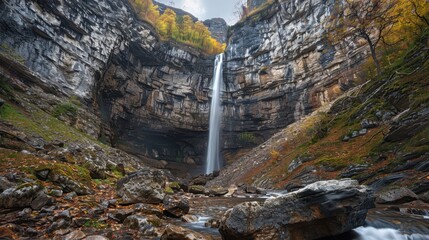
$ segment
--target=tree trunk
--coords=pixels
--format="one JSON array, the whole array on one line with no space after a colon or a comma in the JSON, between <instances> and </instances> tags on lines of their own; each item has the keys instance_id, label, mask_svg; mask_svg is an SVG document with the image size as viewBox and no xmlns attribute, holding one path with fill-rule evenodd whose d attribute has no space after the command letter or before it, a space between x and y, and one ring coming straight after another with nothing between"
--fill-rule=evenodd
<instances>
[{"instance_id":1,"label":"tree trunk","mask_svg":"<svg viewBox=\"0 0 429 240\"><path fill-rule=\"evenodd\" d=\"M371 55L374 61L376 67L377 75L380 76L381 74L381 70L379 61L376 54L375 46L373 46L370 42L370 47Z\"/></svg>"},{"instance_id":2,"label":"tree trunk","mask_svg":"<svg viewBox=\"0 0 429 240\"><path fill-rule=\"evenodd\" d=\"M381 71L380 64L377 57L376 52L376 47L372 41L369 35L365 33L362 34L364 38L368 43L371 53L372 59L374 60L375 68L376 66L377 76L379 76L381 75Z\"/></svg>"}]
</instances>

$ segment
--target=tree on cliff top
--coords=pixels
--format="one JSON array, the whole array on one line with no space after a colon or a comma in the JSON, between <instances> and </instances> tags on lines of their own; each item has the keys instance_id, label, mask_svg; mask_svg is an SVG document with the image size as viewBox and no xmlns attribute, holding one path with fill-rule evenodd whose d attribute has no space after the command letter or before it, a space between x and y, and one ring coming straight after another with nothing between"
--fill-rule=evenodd
<instances>
[{"instance_id":1,"label":"tree on cliff top","mask_svg":"<svg viewBox=\"0 0 429 240\"><path fill-rule=\"evenodd\" d=\"M336 40L345 39L351 36L357 37L365 40L370 48L372 58L375 64L378 76L381 74L381 69L379 60L377 55L376 48L383 39L391 30L394 25L397 21L399 15L395 14L393 10L398 0L340 0L336 2L329 27L330 37Z\"/></svg>"},{"instance_id":2,"label":"tree on cliff top","mask_svg":"<svg viewBox=\"0 0 429 240\"><path fill-rule=\"evenodd\" d=\"M227 45L222 44L212 37L210 32L206 26L201 22L194 23L191 17L187 15L183 16L177 16L173 9L167 8L161 15L157 6L153 4L152 0L130 0L137 13L141 18L146 20L153 25L163 40L173 39L174 40L197 48L208 54L217 54L223 52Z\"/></svg>"}]
</instances>

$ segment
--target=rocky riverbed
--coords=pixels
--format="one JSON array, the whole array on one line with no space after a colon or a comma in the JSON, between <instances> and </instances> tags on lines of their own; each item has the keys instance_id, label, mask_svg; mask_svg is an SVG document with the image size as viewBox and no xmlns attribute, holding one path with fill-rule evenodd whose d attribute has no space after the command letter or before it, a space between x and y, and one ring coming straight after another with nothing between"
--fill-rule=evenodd
<instances>
[{"instance_id":1,"label":"rocky riverbed","mask_svg":"<svg viewBox=\"0 0 429 240\"><path fill-rule=\"evenodd\" d=\"M62 183L49 180L34 180L31 176L19 173L2 174L0 200L0 238L5 239L187 239L273 239L314 239L324 236L343 234L341 239L354 234L356 239L369 231L373 234L382 234L380 228L389 228L389 232L383 234L413 235L415 239L425 239L429 233L429 220L425 219L428 206L421 202L397 205L379 205L374 210L374 198L371 188L359 185L355 180L334 180L315 183L299 191L288 193L276 191L253 192L251 187L245 187L250 191L244 191L235 188L216 197L208 188L201 194L190 193L192 188L179 179L175 179L167 170L147 169L131 173L116 183L102 182L85 192L78 193L67 188ZM305 229L306 223L310 227L304 232L295 230ZM322 228L312 228L318 225Z\"/></svg>"}]
</instances>

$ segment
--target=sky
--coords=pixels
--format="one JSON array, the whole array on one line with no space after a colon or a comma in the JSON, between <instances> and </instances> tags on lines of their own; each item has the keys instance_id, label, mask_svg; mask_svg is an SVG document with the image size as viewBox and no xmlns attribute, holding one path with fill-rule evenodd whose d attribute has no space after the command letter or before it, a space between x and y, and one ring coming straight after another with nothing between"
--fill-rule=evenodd
<instances>
[{"instance_id":1,"label":"sky","mask_svg":"<svg viewBox=\"0 0 429 240\"><path fill-rule=\"evenodd\" d=\"M236 4L241 0L156 0L158 1L171 6L182 9L192 14L201 20L205 20L207 19L219 17L224 19L230 25L234 24L238 20L234 13Z\"/></svg>"}]
</instances>

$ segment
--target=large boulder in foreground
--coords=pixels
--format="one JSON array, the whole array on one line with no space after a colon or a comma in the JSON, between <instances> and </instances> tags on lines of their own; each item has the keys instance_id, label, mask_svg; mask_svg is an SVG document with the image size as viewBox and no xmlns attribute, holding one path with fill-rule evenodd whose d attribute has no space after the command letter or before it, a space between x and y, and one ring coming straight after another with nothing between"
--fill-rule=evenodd
<instances>
[{"instance_id":1,"label":"large boulder in foreground","mask_svg":"<svg viewBox=\"0 0 429 240\"><path fill-rule=\"evenodd\" d=\"M307 186L303 189L274 198L267 199L264 203L256 202L247 202L236 206L226 212L221 221L220 231L222 235L223 239L256 239L260 240L265 239L315 239L323 237L337 235L363 225L367 214L367 210L374 207L374 198L371 189L361 185L355 180L347 180L333 180L317 182Z\"/></svg>"},{"instance_id":2,"label":"large boulder in foreground","mask_svg":"<svg viewBox=\"0 0 429 240\"><path fill-rule=\"evenodd\" d=\"M161 170L148 168L129 174L126 178L120 179L117 183L117 193L122 199L122 204L145 203L156 204L162 202L165 195L164 191L167 180L167 175Z\"/></svg>"}]
</instances>

